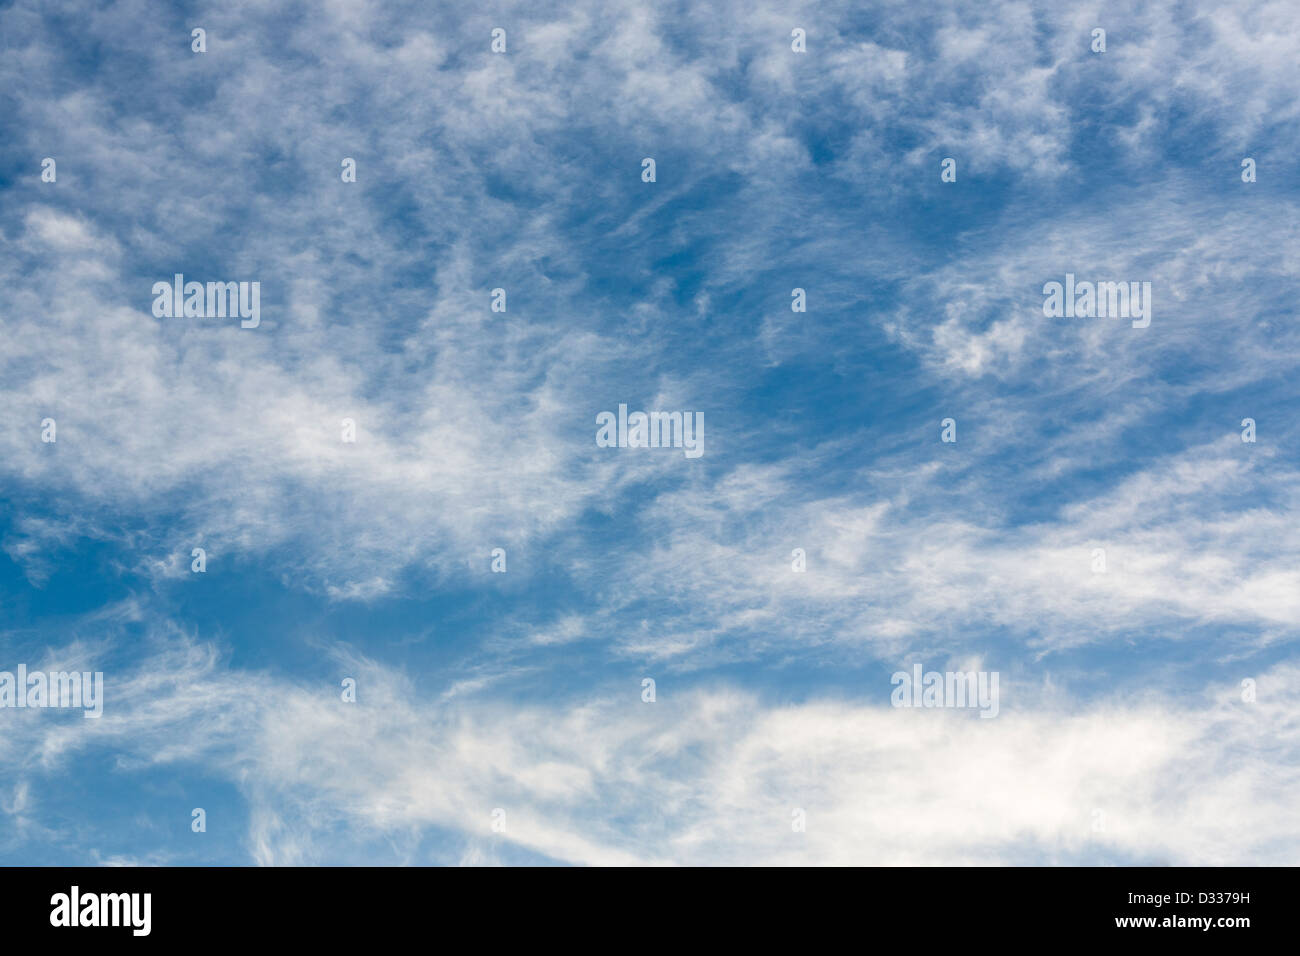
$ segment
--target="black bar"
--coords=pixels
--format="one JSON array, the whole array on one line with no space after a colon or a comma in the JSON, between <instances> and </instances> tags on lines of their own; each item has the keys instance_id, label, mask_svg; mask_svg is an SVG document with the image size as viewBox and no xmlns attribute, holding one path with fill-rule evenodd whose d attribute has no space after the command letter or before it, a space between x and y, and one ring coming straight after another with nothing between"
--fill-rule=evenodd
<instances>
[{"instance_id":1,"label":"black bar","mask_svg":"<svg viewBox=\"0 0 1300 956\"><path fill-rule=\"evenodd\" d=\"M705 940L775 945L781 939L813 949L846 932L859 943L891 940L924 948L957 938L994 944L1129 940L1137 945L1203 943L1219 947L1291 936L1288 910L1296 871L1284 868L1067 868L687 869L619 870L615 872L404 868L0 868L0 909L6 940L105 942L151 945L280 942L296 945L369 943L415 933L434 946L469 946L515 940L530 945L582 941L608 949L660 950ZM143 895L136 911L119 896L108 901L107 920L118 907L120 926L56 926L59 893L70 899L73 885L87 919L98 918L101 894L149 894L149 934L135 935L143 925ZM1151 926L1117 925L1133 919L1154 918ZM1209 928L1181 923L1209 918Z\"/></svg>"}]
</instances>

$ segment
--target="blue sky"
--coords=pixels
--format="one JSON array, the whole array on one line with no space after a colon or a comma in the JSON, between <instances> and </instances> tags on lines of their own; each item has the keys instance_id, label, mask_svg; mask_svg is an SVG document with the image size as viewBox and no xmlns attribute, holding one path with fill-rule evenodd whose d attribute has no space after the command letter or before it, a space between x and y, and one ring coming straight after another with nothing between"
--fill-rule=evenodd
<instances>
[{"instance_id":1,"label":"blue sky","mask_svg":"<svg viewBox=\"0 0 1300 956\"><path fill-rule=\"evenodd\" d=\"M0 3L0 321L0 669L102 670L105 714L0 708L0 862L160 864L1287 863L1300 843L1300 673L1293 649L1300 617L1296 279L1298 8L1281 3L630 4L187 4ZM1000 713L891 707L891 675L914 666L1000 674ZM262 323L153 316L151 286L178 273L197 281L259 281ZM1043 316L1043 284L1065 277L1152 283L1152 322ZM705 453L596 446L596 415L628 408L704 413Z\"/></svg>"}]
</instances>

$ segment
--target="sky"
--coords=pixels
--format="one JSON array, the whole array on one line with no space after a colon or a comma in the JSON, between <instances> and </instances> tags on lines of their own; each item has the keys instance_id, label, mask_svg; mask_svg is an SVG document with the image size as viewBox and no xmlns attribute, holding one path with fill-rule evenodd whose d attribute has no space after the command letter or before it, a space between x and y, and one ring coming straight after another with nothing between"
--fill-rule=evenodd
<instances>
[{"instance_id":1,"label":"sky","mask_svg":"<svg viewBox=\"0 0 1300 956\"><path fill-rule=\"evenodd\" d=\"M1300 443L1297 327L1300 8L1291 2L665 3L181 3L0 1L0 670L102 672L103 710L0 707L0 865L1206 865L1295 863L1300 849ZM601 445L597 417L620 407L702 415L703 451ZM259 283L261 319L157 315L153 286L185 281ZM1044 314L1047 283L1150 282L1149 320ZM997 708L896 706L894 674L923 670L998 675Z\"/></svg>"}]
</instances>

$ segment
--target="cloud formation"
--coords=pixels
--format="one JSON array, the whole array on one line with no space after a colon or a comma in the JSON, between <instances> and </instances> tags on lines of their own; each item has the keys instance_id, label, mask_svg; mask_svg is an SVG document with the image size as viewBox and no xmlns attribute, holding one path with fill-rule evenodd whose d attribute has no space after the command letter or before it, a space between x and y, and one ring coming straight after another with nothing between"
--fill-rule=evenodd
<instances>
[{"instance_id":1,"label":"cloud formation","mask_svg":"<svg viewBox=\"0 0 1300 956\"><path fill-rule=\"evenodd\" d=\"M303 19L261 1L160 13L145 3L17 2L0 10L0 315L6 342L0 361L0 669L20 663L103 668L111 701L100 721L0 710L0 860L52 841L74 862L798 863L1286 863L1296 849L1294 651L1300 615L1295 311L1297 10L1291 5L967 3L863 11L857 4L510 4L490 11L331 1ZM998 720L889 708L889 673L916 663L1001 670L1006 698ZM596 415L619 406L702 411L709 435L704 457L596 446ZM1066 275L1152 283L1152 325L1043 316L1043 284ZM260 281L262 324L153 316L151 286L180 272L199 281ZM192 806L213 811L205 843L187 829ZM343 676L359 679L358 704L338 700ZM1108 29L1105 55L1088 49L1095 26ZM660 682L655 704L639 698L644 677ZM492 28L507 30L507 52L490 52ZM190 51L194 26L207 30L207 53Z\"/></svg>"}]
</instances>

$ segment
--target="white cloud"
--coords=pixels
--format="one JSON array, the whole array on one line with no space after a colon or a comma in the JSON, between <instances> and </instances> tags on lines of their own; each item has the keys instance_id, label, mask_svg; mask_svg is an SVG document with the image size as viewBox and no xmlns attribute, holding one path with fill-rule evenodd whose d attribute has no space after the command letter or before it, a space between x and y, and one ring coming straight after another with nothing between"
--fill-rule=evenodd
<instances>
[{"instance_id":1,"label":"white cloud","mask_svg":"<svg viewBox=\"0 0 1300 956\"><path fill-rule=\"evenodd\" d=\"M1210 865L1284 863L1296 853L1300 819L1293 799L1300 716L1295 700L1300 673L1287 665L1258 676L1258 702L1245 704L1232 681L1180 699L1154 688L1140 699L1102 697L1082 706L1051 686L1004 685L1002 713L991 721L961 713L890 708L887 685L863 689L863 698L776 706L734 689L678 690L665 680L655 704L643 704L632 685L622 697L505 707L498 701L443 706L422 700L405 678L361 658L346 663L359 679L359 703L343 704L331 690L223 668L198 647L173 646L131 674L111 673L113 704L100 720L52 726L29 714L11 745L42 755L21 762L38 789L88 746L120 752L119 773L150 765L196 764L236 785L251 803L249 854L262 864L329 862L333 829L345 825L357 840L438 828L462 835L471 848L516 845L551 859L573 863L900 864L1133 861ZM807 811L807 833L791 831L791 811ZM506 810L506 830L493 835L491 811ZM470 848L469 863L490 851Z\"/></svg>"}]
</instances>

